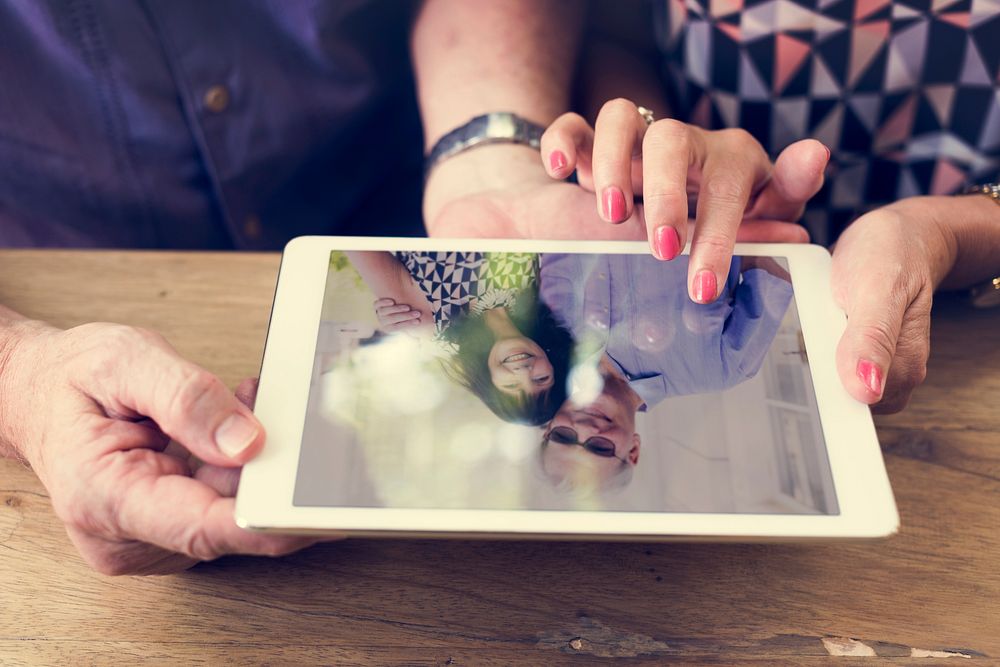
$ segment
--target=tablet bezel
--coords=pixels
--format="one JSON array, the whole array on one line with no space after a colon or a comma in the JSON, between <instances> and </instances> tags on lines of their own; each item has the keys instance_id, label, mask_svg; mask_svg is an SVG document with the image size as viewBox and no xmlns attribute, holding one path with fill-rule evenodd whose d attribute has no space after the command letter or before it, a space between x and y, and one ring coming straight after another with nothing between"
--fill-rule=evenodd
<instances>
[{"instance_id":1,"label":"tablet bezel","mask_svg":"<svg viewBox=\"0 0 1000 667\"><path fill-rule=\"evenodd\" d=\"M829 281L831 257L824 247L804 244L737 244L735 254L784 257L788 260L839 509L836 515L736 514L599 511L414 509L349 507L296 507L292 502L330 256L333 250L428 250L585 253L649 253L644 242L425 239L357 237L299 237L287 244L282 258L262 364L255 412L269 433L262 453L244 467L236 501L236 522L242 528L304 534L329 533L371 535L593 539L716 539L720 540L870 538L889 536L898 529L898 515L869 409L849 396L837 374L834 354L847 319L834 302Z\"/></svg>"}]
</instances>

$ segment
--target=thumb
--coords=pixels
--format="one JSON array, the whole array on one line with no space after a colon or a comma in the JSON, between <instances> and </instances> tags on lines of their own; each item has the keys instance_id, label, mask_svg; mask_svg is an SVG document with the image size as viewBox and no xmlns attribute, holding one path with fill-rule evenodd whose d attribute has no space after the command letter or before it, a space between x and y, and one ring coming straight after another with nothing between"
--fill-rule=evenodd
<instances>
[{"instance_id":1,"label":"thumb","mask_svg":"<svg viewBox=\"0 0 1000 667\"><path fill-rule=\"evenodd\" d=\"M115 398L124 406L155 421L160 429L206 463L222 466L239 466L253 457L264 444L264 430L249 408L234 395L218 377L180 357L166 342L139 350L133 355L124 355L128 360L121 368L120 394Z\"/></svg>"},{"instance_id":2,"label":"thumb","mask_svg":"<svg viewBox=\"0 0 1000 667\"><path fill-rule=\"evenodd\" d=\"M742 222L737 231L736 241L742 243L809 243L809 233L804 227L796 223L783 222L775 220L747 220Z\"/></svg>"},{"instance_id":3,"label":"thumb","mask_svg":"<svg viewBox=\"0 0 1000 667\"><path fill-rule=\"evenodd\" d=\"M751 218L767 218L790 221L796 221L802 215L805 205L821 188L824 182L824 172L830 159L830 151L821 143L812 139L807 139L792 144L784 149L775 162L770 180L757 196L752 208L744 217Z\"/></svg>"},{"instance_id":4,"label":"thumb","mask_svg":"<svg viewBox=\"0 0 1000 667\"><path fill-rule=\"evenodd\" d=\"M867 404L877 403L882 397L885 386L885 379L892 364L907 303L900 296L892 283L867 279L853 281L844 296L848 323L837 349L837 366L840 377L845 387L854 398Z\"/></svg>"}]
</instances>

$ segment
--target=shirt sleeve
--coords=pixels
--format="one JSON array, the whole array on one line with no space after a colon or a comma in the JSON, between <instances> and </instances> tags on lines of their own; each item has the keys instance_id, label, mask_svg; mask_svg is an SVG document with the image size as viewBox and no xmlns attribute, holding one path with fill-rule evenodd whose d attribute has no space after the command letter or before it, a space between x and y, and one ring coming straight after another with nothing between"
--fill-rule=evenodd
<instances>
[{"instance_id":1,"label":"shirt sleeve","mask_svg":"<svg viewBox=\"0 0 1000 667\"><path fill-rule=\"evenodd\" d=\"M753 377L759 370L785 315L793 296L792 285L786 280L773 275L765 270L755 268L742 272L740 281L733 291L733 309L727 319L722 336L722 355L731 380L731 385Z\"/></svg>"},{"instance_id":2,"label":"shirt sleeve","mask_svg":"<svg viewBox=\"0 0 1000 667\"><path fill-rule=\"evenodd\" d=\"M539 292L540 298L551 310L560 324L573 332L576 319L573 315L577 306L577 288L574 280L579 281L582 268L579 264L578 257L570 254L544 253L540 259Z\"/></svg>"}]
</instances>

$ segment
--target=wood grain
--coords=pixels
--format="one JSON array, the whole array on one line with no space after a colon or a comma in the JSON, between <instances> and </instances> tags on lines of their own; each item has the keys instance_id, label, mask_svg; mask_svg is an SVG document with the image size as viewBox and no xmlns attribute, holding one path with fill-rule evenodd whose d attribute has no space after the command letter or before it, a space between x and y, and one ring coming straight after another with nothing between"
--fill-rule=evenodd
<instances>
[{"instance_id":1,"label":"wood grain","mask_svg":"<svg viewBox=\"0 0 1000 667\"><path fill-rule=\"evenodd\" d=\"M172 577L108 579L89 570L77 557L34 475L13 460L0 460L0 665L69 664L295 664L575 664L601 659L631 664L673 661L724 664L868 664L877 658L902 664L993 663L1000 659L1000 351L1000 312L972 312L955 299L941 299L936 307L930 374L905 413L876 420L903 523L899 536L881 542L802 545L620 544L357 540L321 545L284 559L226 558ZM117 321L159 329L190 359L218 373L230 385L257 372L279 259L276 255L104 252L0 251L0 303L65 327L92 320ZM865 656L833 659L832 653Z\"/></svg>"}]
</instances>

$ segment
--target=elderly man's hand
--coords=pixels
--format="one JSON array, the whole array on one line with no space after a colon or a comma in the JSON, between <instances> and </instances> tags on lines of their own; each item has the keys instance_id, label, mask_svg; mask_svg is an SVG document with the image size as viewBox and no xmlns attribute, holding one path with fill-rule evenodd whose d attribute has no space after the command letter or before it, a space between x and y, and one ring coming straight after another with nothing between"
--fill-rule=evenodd
<instances>
[{"instance_id":1,"label":"elderly man's hand","mask_svg":"<svg viewBox=\"0 0 1000 667\"><path fill-rule=\"evenodd\" d=\"M233 496L240 466L254 456L263 445L264 431L249 409L212 374L182 359L159 334L114 324L90 324L63 331L35 322L21 321L9 326L5 346L0 349L0 441L21 454L31 465L51 495L53 507L85 561L104 574L159 574L177 571L230 553L280 555L300 549L315 540L250 533L235 526ZM191 454L206 464L194 471ZM248 402L254 386L241 385Z\"/></svg>"}]
</instances>

